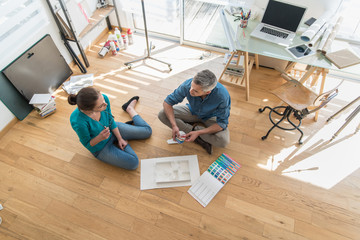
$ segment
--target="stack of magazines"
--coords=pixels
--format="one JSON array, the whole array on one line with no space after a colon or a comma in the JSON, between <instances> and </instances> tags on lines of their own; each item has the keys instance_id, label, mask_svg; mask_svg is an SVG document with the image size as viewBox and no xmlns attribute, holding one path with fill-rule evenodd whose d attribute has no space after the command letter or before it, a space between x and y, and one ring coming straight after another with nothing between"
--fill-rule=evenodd
<instances>
[{"instance_id":1,"label":"stack of magazines","mask_svg":"<svg viewBox=\"0 0 360 240\"><path fill-rule=\"evenodd\" d=\"M54 113L55 113L56 109L55 97L50 94L34 94L34 95L30 101L30 105L31 103L37 111L39 113L40 117L44 118Z\"/></svg>"}]
</instances>

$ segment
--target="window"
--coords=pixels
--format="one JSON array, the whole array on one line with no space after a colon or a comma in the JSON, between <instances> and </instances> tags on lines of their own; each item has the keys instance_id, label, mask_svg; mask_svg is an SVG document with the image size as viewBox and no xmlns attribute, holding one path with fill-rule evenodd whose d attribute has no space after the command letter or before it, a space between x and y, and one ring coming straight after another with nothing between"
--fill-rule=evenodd
<instances>
[{"instance_id":1,"label":"window","mask_svg":"<svg viewBox=\"0 0 360 240\"><path fill-rule=\"evenodd\" d=\"M360 8L360 1L358 0L343 0L343 2L340 11L340 15L343 16L343 21L342 23L337 37L354 41L360 43L360 16L358 11Z\"/></svg>"},{"instance_id":2,"label":"window","mask_svg":"<svg viewBox=\"0 0 360 240\"><path fill-rule=\"evenodd\" d=\"M11 0L0 0L0 9L1 7L0 16L0 55L3 59L10 55L10 53L21 47L24 43L24 39L28 38L32 36L38 32L42 27L49 23L43 11L43 7L39 4L39 0L19 0L15 1Z\"/></svg>"}]
</instances>

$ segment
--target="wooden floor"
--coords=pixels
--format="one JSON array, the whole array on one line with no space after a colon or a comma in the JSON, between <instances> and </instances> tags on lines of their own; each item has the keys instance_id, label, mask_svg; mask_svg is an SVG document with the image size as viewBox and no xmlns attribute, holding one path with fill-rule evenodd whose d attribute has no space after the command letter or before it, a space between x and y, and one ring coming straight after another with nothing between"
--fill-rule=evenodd
<instances>
[{"instance_id":1,"label":"wooden floor","mask_svg":"<svg viewBox=\"0 0 360 240\"><path fill-rule=\"evenodd\" d=\"M109 96L116 121L128 121L129 117L121 108L122 104L133 95L140 95L140 101L136 108L141 115L153 127L153 134L150 139L130 142L140 159L197 154L201 174L221 153L227 153L243 166L215 197L205 209L187 193L188 187L169 188L140 191L140 167L134 171L127 171L110 166L95 159L80 143L69 122L69 117L75 107L67 104L65 91L59 89L56 93L57 113L43 120L33 111L25 120L17 122L0 140L0 202L4 208L1 212L0 239L161 239L165 240L200 239L302 239L360 239L360 168L359 134L352 135L355 126L350 126L331 143L327 141L342 123L343 117L325 126L325 120L352 99L346 99L349 93L335 99L321 112L318 123L311 118L304 119L302 127L305 134L303 147L295 145L298 138L298 133L275 130L266 141L260 140L270 126L267 113L259 113L258 108L267 105L275 106L281 102L267 92L283 83L277 72L263 68L252 71L250 101L246 102L244 89L228 86L232 101L230 124L231 142L225 149L215 148L211 157L195 143L185 143L181 145L167 145L166 140L170 138L172 132L156 118L165 97L183 81L193 76L196 72L208 68L219 76L222 69L223 56L216 53L200 61L203 50L180 46L176 43L154 40L156 46L153 57L172 63L173 71L168 73L167 66L150 60L129 70L123 67L124 62L144 55L144 39L135 35L135 45L115 56L97 57L101 42L89 50L88 55L91 66L87 72L95 74L95 86ZM353 83L346 83L342 86L359 87ZM75 74L79 74L78 68L74 67Z\"/></svg>"}]
</instances>

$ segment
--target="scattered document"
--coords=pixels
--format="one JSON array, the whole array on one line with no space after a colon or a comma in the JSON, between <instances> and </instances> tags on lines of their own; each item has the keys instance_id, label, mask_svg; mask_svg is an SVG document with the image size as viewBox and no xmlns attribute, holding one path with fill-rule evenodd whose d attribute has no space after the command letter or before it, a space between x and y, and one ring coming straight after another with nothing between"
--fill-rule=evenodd
<instances>
[{"instance_id":1,"label":"scattered document","mask_svg":"<svg viewBox=\"0 0 360 240\"><path fill-rule=\"evenodd\" d=\"M241 166L237 162L230 158L227 154L223 153L217 160L213 162L205 172L196 181L188 191L189 194L193 197L205 208L215 196L221 189L237 171Z\"/></svg>"},{"instance_id":2,"label":"scattered document","mask_svg":"<svg viewBox=\"0 0 360 240\"><path fill-rule=\"evenodd\" d=\"M77 94L82 88L90 86L93 86L93 78L94 74L86 74L84 75L80 75L72 76L69 81L63 83L62 88L69 94Z\"/></svg>"},{"instance_id":3,"label":"scattered document","mask_svg":"<svg viewBox=\"0 0 360 240\"><path fill-rule=\"evenodd\" d=\"M186 156L167 157L161 158L145 159L141 160L141 174L140 189L142 190L158 188L179 187L182 186L189 186L195 182L200 176L199 167L198 162L197 155L188 155Z\"/></svg>"}]
</instances>

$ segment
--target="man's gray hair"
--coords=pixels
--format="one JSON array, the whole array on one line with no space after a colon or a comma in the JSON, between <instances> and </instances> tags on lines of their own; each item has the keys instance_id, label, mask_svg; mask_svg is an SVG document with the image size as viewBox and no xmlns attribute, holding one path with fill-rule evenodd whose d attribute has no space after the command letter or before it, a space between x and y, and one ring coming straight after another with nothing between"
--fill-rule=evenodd
<instances>
[{"instance_id":1,"label":"man's gray hair","mask_svg":"<svg viewBox=\"0 0 360 240\"><path fill-rule=\"evenodd\" d=\"M206 92L206 91L210 91L214 89L217 83L217 79L214 73L207 69L197 73L193 79L193 82L197 85L201 86L202 90Z\"/></svg>"}]
</instances>

